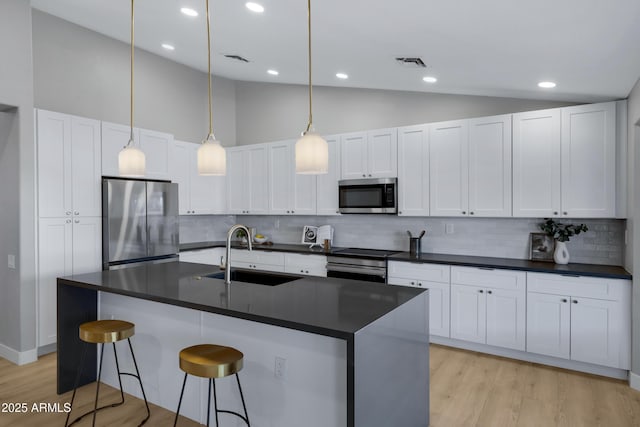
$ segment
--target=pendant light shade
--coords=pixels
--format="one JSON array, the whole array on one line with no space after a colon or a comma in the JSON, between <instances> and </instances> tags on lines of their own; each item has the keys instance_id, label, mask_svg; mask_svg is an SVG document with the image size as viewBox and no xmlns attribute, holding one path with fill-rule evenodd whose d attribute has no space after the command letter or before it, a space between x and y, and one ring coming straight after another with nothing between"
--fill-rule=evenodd
<instances>
[{"instance_id":1,"label":"pendant light shade","mask_svg":"<svg viewBox=\"0 0 640 427\"><path fill-rule=\"evenodd\" d=\"M224 148L220 145L219 141L215 140L213 136L211 134L200 146L197 151L197 163L199 175L216 176L222 176L226 175L226 153Z\"/></svg>"},{"instance_id":2,"label":"pendant light shade","mask_svg":"<svg viewBox=\"0 0 640 427\"><path fill-rule=\"evenodd\" d=\"M308 86L309 94L309 117L307 126L305 131L295 145L295 168L297 174L324 174L328 173L328 143L320 136L313 131L312 100L312 77L311 32L311 0L308 0L308 76L309 82Z\"/></svg>"},{"instance_id":3,"label":"pendant light shade","mask_svg":"<svg viewBox=\"0 0 640 427\"><path fill-rule=\"evenodd\" d=\"M197 163L199 175L210 176L222 176L226 175L226 151L215 137L213 133L212 91L211 58L211 36L210 25L209 0L206 0L207 45L208 55L208 97L209 119L209 131L207 136L202 142L197 151Z\"/></svg>"},{"instance_id":4,"label":"pendant light shade","mask_svg":"<svg viewBox=\"0 0 640 427\"><path fill-rule=\"evenodd\" d=\"M328 143L321 137L317 134L312 132L307 132L295 143L295 161L297 174L323 174L328 173Z\"/></svg>"},{"instance_id":5,"label":"pendant light shade","mask_svg":"<svg viewBox=\"0 0 640 427\"><path fill-rule=\"evenodd\" d=\"M118 158L119 170L119 174L123 176L142 177L145 175L146 164L144 152L132 145L127 145L119 153Z\"/></svg>"},{"instance_id":6,"label":"pendant light shade","mask_svg":"<svg viewBox=\"0 0 640 427\"><path fill-rule=\"evenodd\" d=\"M131 35L130 68L130 137L128 142L119 153L118 158L119 174L124 176L141 177L145 175L146 164L144 152L135 146L133 129L134 123L134 33L134 0L131 0Z\"/></svg>"}]
</instances>

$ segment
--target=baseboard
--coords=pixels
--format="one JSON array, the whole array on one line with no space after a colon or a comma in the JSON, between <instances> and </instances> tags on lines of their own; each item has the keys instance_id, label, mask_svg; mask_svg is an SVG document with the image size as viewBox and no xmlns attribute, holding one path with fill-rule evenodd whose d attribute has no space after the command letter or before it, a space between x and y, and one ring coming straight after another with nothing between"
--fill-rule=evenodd
<instances>
[{"instance_id":1,"label":"baseboard","mask_svg":"<svg viewBox=\"0 0 640 427\"><path fill-rule=\"evenodd\" d=\"M30 363L37 361L37 349L20 352L9 347L3 344L0 344L0 357L7 359L13 363L18 365L22 365Z\"/></svg>"},{"instance_id":2,"label":"baseboard","mask_svg":"<svg viewBox=\"0 0 640 427\"><path fill-rule=\"evenodd\" d=\"M57 351L57 343L54 343L39 347L38 346L37 353L38 357L40 357L54 352Z\"/></svg>"},{"instance_id":3,"label":"baseboard","mask_svg":"<svg viewBox=\"0 0 640 427\"><path fill-rule=\"evenodd\" d=\"M630 372L629 379L629 383L630 387L636 390L640 391L640 375Z\"/></svg>"}]
</instances>

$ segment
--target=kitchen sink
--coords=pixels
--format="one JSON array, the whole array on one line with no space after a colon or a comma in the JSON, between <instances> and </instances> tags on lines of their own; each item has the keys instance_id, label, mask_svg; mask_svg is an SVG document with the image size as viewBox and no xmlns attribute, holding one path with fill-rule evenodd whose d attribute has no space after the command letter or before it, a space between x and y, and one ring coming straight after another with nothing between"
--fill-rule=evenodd
<instances>
[{"instance_id":1,"label":"kitchen sink","mask_svg":"<svg viewBox=\"0 0 640 427\"><path fill-rule=\"evenodd\" d=\"M237 281L240 282L252 283L270 286L274 286L293 281L301 278L301 276L282 274L260 271L232 269L231 274L231 282ZM224 271L206 275L204 277L219 279L224 279L225 274Z\"/></svg>"}]
</instances>

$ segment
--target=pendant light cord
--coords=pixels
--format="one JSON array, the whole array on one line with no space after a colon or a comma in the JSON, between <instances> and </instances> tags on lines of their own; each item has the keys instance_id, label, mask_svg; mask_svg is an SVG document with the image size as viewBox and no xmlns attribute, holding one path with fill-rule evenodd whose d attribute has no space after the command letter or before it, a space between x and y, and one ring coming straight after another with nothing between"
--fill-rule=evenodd
<instances>
[{"instance_id":1,"label":"pendant light cord","mask_svg":"<svg viewBox=\"0 0 640 427\"><path fill-rule=\"evenodd\" d=\"M308 0L308 75L309 83L308 87L309 93L309 115L308 124L305 133L309 132L311 130L313 121L312 112L312 65L311 42L311 0Z\"/></svg>"},{"instance_id":2,"label":"pendant light cord","mask_svg":"<svg viewBox=\"0 0 640 427\"><path fill-rule=\"evenodd\" d=\"M131 41L130 64L130 138L129 142L127 146L133 145L134 135L133 127L134 121L134 0L131 0L131 24L130 37Z\"/></svg>"},{"instance_id":3,"label":"pendant light cord","mask_svg":"<svg viewBox=\"0 0 640 427\"><path fill-rule=\"evenodd\" d=\"M206 0L206 8L207 30L207 38L208 60L208 95L209 117L209 133L207 137L207 141L210 137L215 140L215 136L213 134L213 123L212 100L212 86L211 63L211 40L210 21L209 4L209 0Z\"/></svg>"}]
</instances>

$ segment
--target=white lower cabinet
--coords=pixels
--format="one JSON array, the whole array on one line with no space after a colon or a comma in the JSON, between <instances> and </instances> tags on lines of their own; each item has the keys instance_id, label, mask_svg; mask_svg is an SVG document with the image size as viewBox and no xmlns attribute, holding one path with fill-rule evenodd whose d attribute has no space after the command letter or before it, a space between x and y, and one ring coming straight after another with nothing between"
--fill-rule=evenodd
<instances>
[{"instance_id":1,"label":"white lower cabinet","mask_svg":"<svg viewBox=\"0 0 640 427\"><path fill-rule=\"evenodd\" d=\"M527 316L527 351L529 352L622 369L630 369L630 341L631 319L630 311L631 283L627 280L555 275L539 273L528 273Z\"/></svg>"},{"instance_id":2,"label":"white lower cabinet","mask_svg":"<svg viewBox=\"0 0 640 427\"><path fill-rule=\"evenodd\" d=\"M101 234L102 221L100 217L78 217L74 218L43 218L39 219L38 240L38 347L55 343L57 339L57 317L56 312L57 290L57 278L74 274L80 274L100 270L102 257Z\"/></svg>"},{"instance_id":3,"label":"white lower cabinet","mask_svg":"<svg viewBox=\"0 0 640 427\"><path fill-rule=\"evenodd\" d=\"M429 327L430 335L435 335L443 337L450 337L450 265L445 265L424 263L424 264L393 261L388 261L388 278L387 283L391 285L395 285L415 287L421 287L429 289Z\"/></svg>"},{"instance_id":4,"label":"white lower cabinet","mask_svg":"<svg viewBox=\"0 0 640 427\"><path fill-rule=\"evenodd\" d=\"M451 270L451 338L483 344L519 350L525 350L526 273L517 271L453 266Z\"/></svg>"},{"instance_id":5,"label":"white lower cabinet","mask_svg":"<svg viewBox=\"0 0 640 427\"><path fill-rule=\"evenodd\" d=\"M225 255L226 248L222 247L217 248L210 248L195 250L180 252L179 256L179 260L183 262L188 262L204 264L208 264L218 266L223 264Z\"/></svg>"},{"instance_id":6,"label":"white lower cabinet","mask_svg":"<svg viewBox=\"0 0 640 427\"><path fill-rule=\"evenodd\" d=\"M284 272L284 254L280 252L274 252L258 250L249 251L248 249L231 249L230 255L232 267L279 272Z\"/></svg>"},{"instance_id":7,"label":"white lower cabinet","mask_svg":"<svg viewBox=\"0 0 640 427\"><path fill-rule=\"evenodd\" d=\"M326 267L327 261L326 256L315 254L307 254L285 253L284 260L285 272L293 274L298 274L314 276L327 277L327 271Z\"/></svg>"}]
</instances>

